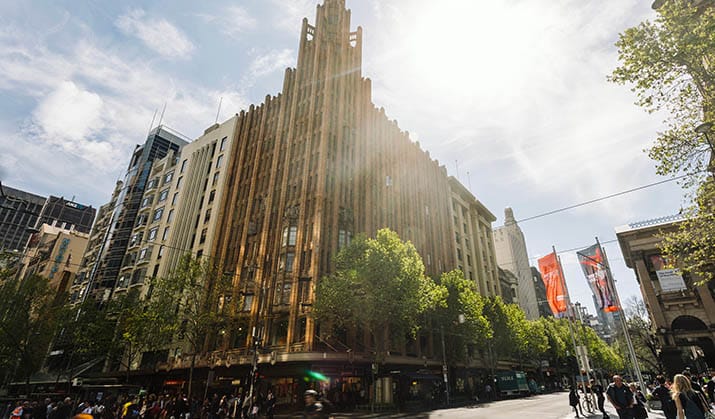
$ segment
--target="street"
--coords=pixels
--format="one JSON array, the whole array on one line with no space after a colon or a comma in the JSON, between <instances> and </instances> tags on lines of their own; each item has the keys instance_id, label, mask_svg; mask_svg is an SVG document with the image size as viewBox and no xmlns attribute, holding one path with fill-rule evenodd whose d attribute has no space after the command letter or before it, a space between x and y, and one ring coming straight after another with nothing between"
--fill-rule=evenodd
<instances>
[{"instance_id":1,"label":"street","mask_svg":"<svg viewBox=\"0 0 715 419\"><path fill-rule=\"evenodd\" d=\"M427 412L415 413L371 414L336 414L335 419L346 418L414 418L422 419L433 418L477 418L522 419L530 418L547 419L569 419L575 417L568 403L568 392L560 392L551 394L534 396L526 398L505 400L464 407L436 410ZM648 414L649 419L664 419L661 411L653 411ZM614 409L606 402L606 410L612 419L617 419L618 417ZM600 412L585 416L590 419L599 419L603 416L601 416Z\"/></svg>"}]
</instances>

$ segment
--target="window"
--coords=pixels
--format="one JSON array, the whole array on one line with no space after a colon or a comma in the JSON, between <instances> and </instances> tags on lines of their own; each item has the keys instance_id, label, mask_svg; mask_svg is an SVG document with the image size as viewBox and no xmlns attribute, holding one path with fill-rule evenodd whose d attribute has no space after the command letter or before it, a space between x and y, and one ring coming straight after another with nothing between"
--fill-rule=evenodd
<instances>
[{"instance_id":1,"label":"window","mask_svg":"<svg viewBox=\"0 0 715 419\"><path fill-rule=\"evenodd\" d=\"M209 195L208 203L210 204L211 203L214 201L216 192L215 190L212 190Z\"/></svg>"},{"instance_id":2,"label":"window","mask_svg":"<svg viewBox=\"0 0 715 419\"><path fill-rule=\"evenodd\" d=\"M183 177L179 177L177 181L176 187L177 189L181 186L183 179Z\"/></svg>"},{"instance_id":3,"label":"window","mask_svg":"<svg viewBox=\"0 0 715 419\"><path fill-rule=\"evenodd\" d=\"M251 310L251 308L253 301L253 297L255 297L251 294L246 294L244 297L243 305L242 307L242 311L247 312Z\"/></svg>"},{"instance_id":4,"label":"window","mask_svg":"<svg viewBox=\"0 0 715 419\"><path fill-rule=\"evenodd\" d=\"M283 231L282 241L281 244L283 247L288 246L295 246L296 242L297 230L297 226L291 226L289 227L285 227Z\"/></svg>"},{"instance_id":5,"label":"window","mask_svg":"<svg viewBox=\"0 0 715 419\"><path fill-rule=\"evenodd\" d=\"M161 259L162 255L163 257L164 249L164 245L160 246L158 251L157 258L157 259Z\"/></svg>"},{"instance_id":6,"label":"window","mask_svg":"<svg viewBox=\"0 0 715 419\"><path fill-rule=\"evenodd\" d=\"M201 233L200 238L199 244L201 244L205 243L208 229L204 228Z\"/></svg>"},{"instance_id":7,"label":"window","mask_svg":"<svg viewBox=\"0 0 715 419\"><path fill-rule=\"evenodd\" d=\"M171 222L173 219L174 211L175 210L171 209L168 214L167 219L167 223Z\"/></svg>"},{"instance_id":8,"label":"window","mask_svg":"<svg viewBox=\"0 0 715 419\"><path fill-rule=\"evenodd\" d=\"M208 222L210 220L211 214L211 208L210 208L206 211L204 219L204 223Z\"/></svg>"},{"instance_id":9,"label":"window","mask_svg":"<svg viewBox=\"0 0 715 419\"><path fill-rule=\"evenodd\" d=\"M387 175L386 178L386 186L392 186L392 180L391 176Z\"/></svg>"},{"instance_id":10,"label":"window","mask_svg":"<svg viewBox=\"0 0 715 419\"><path fill-rule=\"evenodd\" d=\"M226 146L227 138L228 137L223 137L220 143L220 147L219 149L220 151L224 151Z\"/></svg>"},{"instance_id":11,"label":"window","mask_svg":"<svg viewBox=\"0 0 715 419\"><path fill-rule=\"evenodd\" d=\"M217 169L222 167L222 163L224 158L224 155L219 155L216 162L216 166L215 166Z\"/></svg>"},{"instance_id":12,"label":"window","mask_svg":"<svg viewBox=\"0 0 715 419\"><path fill-rule=\"evenodd\" d=\"M175 205L178 199L179 194L178 192L173 195L171 205Z\"/></svg>"},{"instance_id":13,"label":"window","mask_svg":"<svg viewBox=\"0 0 715 419\"><path fill-rule=\"evenodd\" d=\"M339 231L338 244L338 248L341 249L346 246L350 244L352 236L351 232L346 230L340 229Z\"/></svg>"},{"instance_id":14,"label":"window","mask_svg":"<svg viewBox=\"0 0 715 419\"><path fill-rule=\"evenodd\" d=\"M129 246L131 247L140 243L142 239L142 233L136 233L131 237Z\"/></svg>"},{"instance_id":15,"label":"window","mask_svg":"<svg viewBox=\"0 0 715 419\"><path fill-rule=\"evenodd\" d=\"M165 227L165 228L162 235L162 240L167 240L170 227Z\"/></svg>"},{"instance_id":16,"label":"window","mask_svg":"<svg viewBox=\"0 0 715 419\"><path fill-rule=\"evenodd\" d=\"M159 195L158 202L162 202L166 200L168 196L169 191L168 187L167 189L162 190Z\"/></svg>"},{"instance_id":17,"label":"window","mask_svg":"<svg viewBox=\"0 0 715 419\"><path fill-rule=\"evenodd\" d=\"M147 196L142 200L140 208L145 208L151 205L153 196Z\"/></svg>"},{"instance_id":18,"label":"window","mask_svg":"<svg viewBox=\"0 0 715 419\"><path fill-rule=\"evenodd\" d=\"M163 215L164 207L160 207L155 210L153 216L152 221L155 222L161 219L162 215Z\"/></svg>"},{"instance_id":19,"label":"window","mask_svg":"<svg viewBox=\"0 0 715 419\"><path fill-rule=\"evenodd\" d=\"M158 228L154 227L156 228L152 228L149 232L147 240L150 241L152 241L156 239Z\"/></svg>"},{"instance_id":20,"label":"window","mask_svg":"<svg viewBox=\"0 0 715 419\"><path fill-rule=\"evenodd\" d=\"M158 177L150 180L148 181L146 189L148 190L153 188L156 187L159 181Z\"/></svg>"},{"instance_id":21,"label":"window","mask_svg":"<svg viewBox=\"0 0 715 419\"><path fill-rule=\"evenodd\" d=\"M293 270L293 265L295 257L295 254L292 252L287 252L285 258L285 271L288 272L292 272Z\"/></svg>"},{"instance_id":22,"label":"window","mask_svg":"<svg viewBox=\"0 0 715 419\"><path fill-rule=\"evenodd\" d=\"M186 159L184 160L183 160L181 165L180 172L180 173L184 173L188 160Z\"/></svg>"},{"instance_id":23,"label":"window","mask_svg":"<svg viewBox=\"0 0 715 419\"><path fill-rule=\"evenodd\" d=\"M220 177L220 172L216 172L213 177L212 184L212 186L216 186L217 182L218 184L219 175Z\"/></svg>"},{"instance_id":24,"label":"window","mask_svg":"<svg viewBox=\"0 0 715 419\"><path fill-rule=\"evenodd\" d=\"M142 248L139 253L139 260L143 260L147 257L148 249L148 248L144 247L146 248Z\"/></svg>"},{"instance_id":25,"label":"window","mask_svg":"<svg viewBox=\"0 0 715 419\"><path fill-rule=\"evenodd\" d=\"M170 183L173 178L174 173L173 171L166 174L164 180L164 184Z\"/></svg>"}]
</instances>

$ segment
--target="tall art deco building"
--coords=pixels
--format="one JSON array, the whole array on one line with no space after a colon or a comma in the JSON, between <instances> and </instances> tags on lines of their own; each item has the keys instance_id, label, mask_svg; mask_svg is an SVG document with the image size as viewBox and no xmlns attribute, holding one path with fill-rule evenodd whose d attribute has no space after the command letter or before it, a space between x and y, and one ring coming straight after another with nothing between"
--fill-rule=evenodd
<instances>
[{"instance_id":1,"label":"tall art deco building","mask_svg":"<svg viewBox=\"0 0 715 419\"><path fill-rule=\"evenodd\" d=\"M214 209L217 225L210 253L220 261L223 271L233 278L234 287L230 302L240 321L224 334L222 353L250 346L253 333L272 354L271 362L309 361L369 352L370 344L362 333L354 331L338 332L320 329L311 316L316 282L334 270L333 256L358 233L375 234L378 229L389 227L414 244L424 261L428 275L435 277L451 269L460 269L475 282L483 296L500 294L492 233L493 214L415 142L371 100L371 81L362 75L362 29L350 30L350 13L343 0L328 0L318 6L315 26L303 20L297 66L286 70L282 93L238 115L227 166L228 178L219 207ZM438 347L433 336L425 336L403 348L394 348L387 362L423 364L423 359L434 357Z\"/></svg>"},{"instance_id":2,"label":"tall art deco building","mask_svg":"<svg viewBox=\"0 0 715 419\"><path fill-rule=\"evenodd\" d=\"M220 124L209 126L202 136L187 144L177 140L142 166L142 186L131 199L133 219L123 232L124 257L116 259L111 281L99 274L77 277L75 292L92 282L92 295L107 299L137 289L142 296L150 293L147 277L165 276L175 268L182 253L187 251L216 263L222 273L233 281L232 293L222 300L222 309L231 311L231 323L207 338L206 351L197 358L198 376L208 381L209 368L226 383L244 386L253 362L258 362L263 377L278 391L279 404L294 398L302 372L308 369L358 385L370 374L374 357L368 337L360 330L335 330L316 324L311 314L316 283L334 270L333 257L360 232L372 236L386 226L416 246L431 277L460 268L483 295L501 295L492 232L493 214L426 152L371 102L371 81L362 76L362 30L350 31L350 13L343 0L327 0L317 7L316 25L303 21L297 67L286 69L282 92ZM390 370L406 372L427 368L440 372L441 349L438 337L428 331L401 347L391 348L377 373L388 402L390 397ZM168 350L168 362L158 364L167 373L164 385L181 385L190 358L179 345ZM112 232L93 231L93 243L86 256L89 268L111 251L100 246ZM126 183L118 185L110 208L122 205ZM150 370L160 356L153 354L134 367ZM113 226L111 213L105 210L105 220L97 225ZM262 349L256 360L250 350L257 341Z\"/></svg>"}]
</instances>

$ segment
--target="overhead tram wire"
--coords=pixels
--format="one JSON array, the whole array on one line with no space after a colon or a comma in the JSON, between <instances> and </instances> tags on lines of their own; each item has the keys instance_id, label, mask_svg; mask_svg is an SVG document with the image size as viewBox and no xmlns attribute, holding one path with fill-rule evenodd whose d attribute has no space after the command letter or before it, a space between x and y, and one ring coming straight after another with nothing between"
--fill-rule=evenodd
<instances>
[{"instance_id":1,"label":"overhead tram wire","mask_svg":"<svg viewBox=\"0 0 715 419\"><path fill-rule=\"evenodd\" d=\"M515 221L515 223L520 223L555 214L580 207L627 194L674 181L693 176L693 174L688 174L652 183L644 185L623 191L605 196L593 199L576 204L560 208L536 215Z\"/></svg>"}]
</instances>

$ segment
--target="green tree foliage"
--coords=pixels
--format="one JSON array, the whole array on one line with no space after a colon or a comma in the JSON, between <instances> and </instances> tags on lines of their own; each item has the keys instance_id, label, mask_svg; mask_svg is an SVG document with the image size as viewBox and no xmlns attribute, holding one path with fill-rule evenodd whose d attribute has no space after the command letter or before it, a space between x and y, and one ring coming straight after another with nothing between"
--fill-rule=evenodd
<instances>
[{"instance_id":1,"label":"green tree foliage","mask_svg":"<svg viewBox=\"0 0 715 419\"><path fill-rule=\"evenodd\" d=\"M686 219L676 233L666 234L662 249L675 260L679 261L684 270L697 274L704 280L711 280L714 276L715 247L712 242L715 232L713 209L715 205L715 188L712 177L705 176L705 169L713 170L711 148L704 135L696 133L694 128L704 121L715 122L715 6L709 1L697 6L690 0L669 0L659 9L656 21L646 21L623 32L617 44L621 65L614 70L610 80L620 84L628 84L637 95L637 103L649 112L663 111L668 114L667 129L659 134L648 155L657 162L657 172L664 175L692 174L683 184L691 191L689 208L685 213ZM710 131L710 139L715 143L715 132Z\"/></svg>"},{"instance_id":2,"label":"green tree foliage","mask_svg":"<svg viewBox=\"0 0 715 419\"><path fill-rule=\"evenodd\" d=\"M5 371L5 379L27 379L41 368L50 342L54 334L55 329L62 314L63 307L55 304L55 293L49 286L47 279L35 275L31 275L21 280L17 279L14 270L3 270L0 274L0 335L0 370Z\"/></svg>"},{"instance_id":3,"label":"green tree foliage","mask_svg":"<svg viewBox=\"0 0 715 419\"><path fill-rule=\"evenodd\" d=\"M405 336L414 336L419 328L422 313L435 305L443 293L424 273L424 264L411 242L403 242L396 233L388 229L380 229L374 239L362 235L357 237L336 256L336 272L321 279L316 286L316 300L314 306L314 314L317 320L324 324L331 324L337 327L361 325L373 337L378 354L388 350L387 342L403 340Z\"/></svg>"},{"instance_id":4,"label":"green tree foliage","mask_svg":"<svg viewBox=\"0 0 715 419\"><path fill-rule=\"evenodd\" d=\"M483 313L484 302L477 290L476 284L472 281L465 279L461 270L455 270L450 272L442 274L439 283L439 290L445 298L439 300L439 304L430 313L428 317L435 320L434 326L440 326L445 333L445 341L447 360L450 364L467 361L467 355L475 349L481 349L484 343L491 335L491 328L487 319Z\"/></svg>"},{"instance_id":5,"label":"green tree foliage","mask_svg":"<svg viewBox=\"0 0 715 419\"><path fill-rule=\"evenodd\" d=\"M633 344L635 353L641 368L645 371L649 371L657 373L664 371L663 366L658 357L658 344L654 334L653 328L644 301L635 297L631 297L625 303L625 311L627 328ZM622 332L617 339L623 340Z\"/></svg>"},{"instance_id":6,"label":"green tree foliage","mask_svg":"<svg viewBox=\"0 0 715 419\"><path fill-rule=\"evenodd\" d=\"M188 392L191 392L196 355L204 351L212 338L216 338L220 330L226 328L226 318L220 310L220 304L230 285L230 279L218 274L208 260L201 260L188 254L183 256L175 269L165 278L157 278L152 281L152 292L143 311L134 313L130 323L130 329L140 336L150 335L165 345L172 341L172 337L187 344L191 355L191 362L189 376Z\"/></svg>"}]
</instances>

